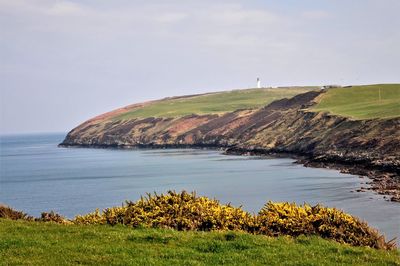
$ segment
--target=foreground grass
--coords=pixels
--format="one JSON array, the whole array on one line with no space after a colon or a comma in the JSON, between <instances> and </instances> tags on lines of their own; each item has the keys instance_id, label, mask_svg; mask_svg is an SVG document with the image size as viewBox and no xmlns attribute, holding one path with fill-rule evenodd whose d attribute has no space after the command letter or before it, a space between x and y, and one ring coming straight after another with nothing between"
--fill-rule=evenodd
<instances>
[{"instance_id":1,"label":"foreground grass","mask_svg":"<svg viewBox=\"0 0 400 266\"><path fill-rule=\"evenodd\" d=\"M316 111L323 111L338 115L359 119L388 118L400 117L400 84L378 84L376 85L355 86L348 88L338 88L330 89L320 97L320 102L311 110Z\"/></svg>"},{"instance_id":2,"label":"foreground grass","mask_svg":"<svg viewBox=\"0 0 400 266\"><path fill-rule=\"evenodd\" d=\"M342 265L400 265L400 258L398 250L390 252L368 248L352 247L321 239L317 237L300 237L296 239L283 237L277 238L271 238L236 232L180 232L171 230L151 229L133 229L122 226L85 226L19 221L0 219L0 265L20 264L29 265L104 264L137 265L212 265L221 264L244 265L325 265L329 264Z\"/></svg>"},{"instance_id":3,"label":"foreground grass","mask_svg":"<svg viewBox=\"0 0 400 266\"><path fill-rule=\"evenodd\" d=\"M238 109L249 109L264 106L276 100L286 98L290 98L298 94L306 92L316 88L314 87L294 87L290 88L278 88L274 89L270 88L227 91L183 98L170 99L166 99L135 110L129 111L116 117L115 119L146 118L147 117L178 117L193 114L218 114L237 110Z\"/></svg>"}]
</instances>

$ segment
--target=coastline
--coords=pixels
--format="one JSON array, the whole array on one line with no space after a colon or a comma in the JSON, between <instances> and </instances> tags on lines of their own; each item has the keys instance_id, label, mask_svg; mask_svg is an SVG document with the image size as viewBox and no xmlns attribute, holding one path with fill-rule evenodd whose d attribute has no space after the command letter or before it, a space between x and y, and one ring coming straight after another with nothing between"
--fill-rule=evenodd
<instances>
[{"instance_id":1,"label":"coastline","mask_svg":"<svg viewBox=\"0 0 400 266\"><path fill-rule=\"evenodd\" d=\"M123 149L148 148L157 149L176 148L209 148L223 150L226 154L284 156L293 158L299 163L309 167L336 169L343 173L369 177L373 181L359 191L372 190L379 194L386 196L386 200L400 202L400 159L399 154L400 136L399 132L400 118L356 120L323 112L315 112L310 109L324 92L311 91L275 101L259 109L239 110L222 114L194 114L175 118L167 117L154 117L123 119L108 117L101 120L88 120L70 131L60 145L66 147L119 148Z\"/></svg>"}]
</instances>

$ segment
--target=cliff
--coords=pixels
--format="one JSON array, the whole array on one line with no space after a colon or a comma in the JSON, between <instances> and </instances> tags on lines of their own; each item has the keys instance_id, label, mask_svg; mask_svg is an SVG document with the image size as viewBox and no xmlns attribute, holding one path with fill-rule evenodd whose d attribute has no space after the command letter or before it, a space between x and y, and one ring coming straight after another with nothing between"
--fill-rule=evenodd
<instances>
[{"instance_id":1,"label":"cliff","mask_svg":"<svg viewBox=\"0 0 400 266\"><path fill-rule=\"evenodd\" d=\"M207 147L224 148L231 153L255 153L259 154L274 153L286 153L303 156L301 162L307 165L339 168L343 171L373 177L375 181L375 189L381 192L385 191L392 195L394 200L398 199L400 188L399 184L400 168L400 118L356 120L323 112L314 112L311 107L316 104L317 99L325 91L311 91L294 96L289 99L280 99L260 108L238 110L221 114L195 114L178 117L154 117L123 119L115 119L115 113L120 113L122 109L113 112L88 121L70 131L60 146L109 147L127 148L140 147Z\"/></svg>"}]
</instances>

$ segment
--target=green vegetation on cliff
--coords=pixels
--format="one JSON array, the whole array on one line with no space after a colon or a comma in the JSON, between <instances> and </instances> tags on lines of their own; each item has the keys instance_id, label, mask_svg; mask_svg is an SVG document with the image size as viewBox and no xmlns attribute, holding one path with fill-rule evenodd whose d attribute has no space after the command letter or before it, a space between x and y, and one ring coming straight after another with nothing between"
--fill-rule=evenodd
<instances>
[{"instance_id":1,"label":"green vegetation on cliff","mask_svg":"<svg viewBox=\"0 0 400 266\"><path fill-rule=\"evenodd\" d=\"M111 118L118 120L126 120L134 118L163 117L180 117L192 114L221 114L234 111L240 109L253 109L265 106L276 100L287 98L312 90L319 89L316 87L284 87L278 88L246 89L179 97L168 98L152 102L141 107L134 107ZM318 98L318 104L309 110L313 111L321 111L356 119L391 118L400 116L400 84L376 84L329 89Z\"/></svg>"},{"instance_id":2,"label":"green vegetation on cliff","mask_svg":"<svg viewBox=\"0 0 400 266\"><path fill-rule=\"evenodd\" d=\"M148 118L146 117L179 117L192 114L219 114L234 111L238 109L251 109L261 107L267 105L273 101L285 98L290 98L298 94L306 92L317 88L315 87L290 87L286 88L270 88L258 89L236 90L184 97L173 98L169 98L155 102L140 108L134 109L119 115L114 119Z\"/></svg>"},{"instance_id":3,"label":"green vegetation on cliff","mask_svg":"<svg viewBox=\"0 0 400 266\"><path fill-rule=\"evenodd\" d=\"M337 115L349 117L356 119L392 118L400 116L400 84L377 84L375 85L354 86L350 87L328 89L326 93L320 95L319 103L310 110L314 111L322 111L331 113Z\"/></svg>"},{"instance_id":4,"label":"green vegetation on cliff","mask_svg":"<svg viewBox=\"0 0 400 266\"><path fill-rule=\"evenodd\" d=\"M217 265L221 264L238 265L332 265L400 265L399 251L386 251L363 247L352 247L316 237L281 237L275 238L238 232L213 232L179 231L164 229L134 229L122 226L90 225L61 225L53 223L39 223L35 222L0 219L0 265L65 265L78 264L101 265Z\"/></svg>"}]
</instances>

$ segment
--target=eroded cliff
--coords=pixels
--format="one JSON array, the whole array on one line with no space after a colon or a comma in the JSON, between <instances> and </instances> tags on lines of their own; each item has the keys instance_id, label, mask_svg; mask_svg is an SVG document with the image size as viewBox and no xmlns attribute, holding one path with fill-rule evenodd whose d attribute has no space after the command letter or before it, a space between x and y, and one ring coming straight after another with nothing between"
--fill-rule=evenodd
<instances>
[{"instance_id":1,"label":"eroded cliff","mask_svg":"<svg viewBox=\"0 0 400 266\"><path fill-rule=\"evenodd\" d=\"M324 92L318 91L311 91L296 96L290 99L277 100L266 106L258 109L240 110L223 114L191 115L174 118L151 117L120 120L116 119L112 112L88 121L70 131L61 145L69 146L114 147L124 148L141 147L210 147L223 148L232 153L287 153L304 156L303 163L314 166L326 166L339 168L343 171L370 176L381 182L375 183L375 189L383 191L391 191L392 199L396 200L399 196L400 154L400 118L386 119L356 120L332 115L326 113L309 111L309 107L313 105L317 96ZM122 109L118 109L115 113L120 113Z\"/></svg>"}]
</instances>

